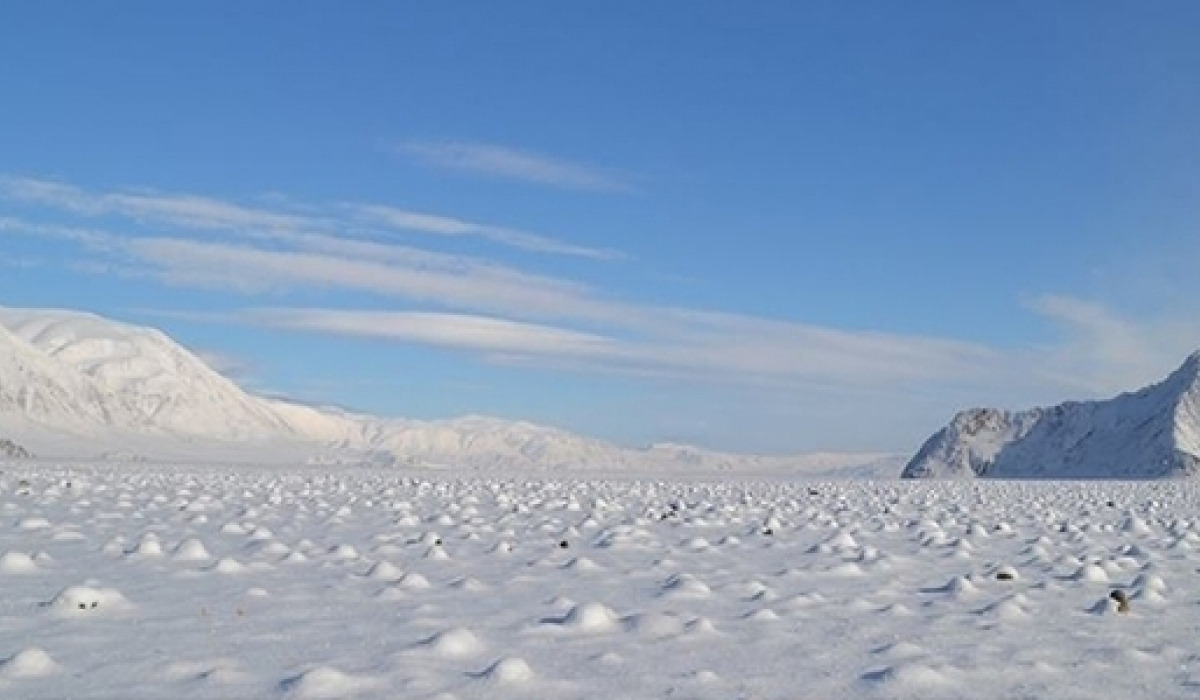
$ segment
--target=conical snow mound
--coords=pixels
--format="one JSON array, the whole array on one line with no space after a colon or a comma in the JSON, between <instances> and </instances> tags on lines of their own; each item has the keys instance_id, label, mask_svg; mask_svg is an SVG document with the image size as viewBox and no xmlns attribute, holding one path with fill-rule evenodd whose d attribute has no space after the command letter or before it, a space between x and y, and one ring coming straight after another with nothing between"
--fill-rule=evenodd
<instances>
[{"instance_id":1,"label":"conical snow mound","mask_svg":"<svg viewBox=\"0 0 1200 700\"><path fill-rule=\"evenodd\" d=\"M981 408L958 413L950 424L929 438L901 473L903 478L1035 478L1058 479L1095 478L1130 479L1182 478L1200 475L1200 353L1193 354L1164 381L1136 392L1101 401L1075 402L1018 412Z\"/></svg>"}]
</instances>

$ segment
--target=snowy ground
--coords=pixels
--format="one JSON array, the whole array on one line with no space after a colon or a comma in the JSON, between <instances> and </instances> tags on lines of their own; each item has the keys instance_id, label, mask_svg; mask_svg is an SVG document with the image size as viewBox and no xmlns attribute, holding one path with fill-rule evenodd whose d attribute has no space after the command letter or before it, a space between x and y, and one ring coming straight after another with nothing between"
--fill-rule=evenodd
<instances>
[{"instance_id":1,"label":"snowy ground","mask_svg":"<svg viewBox=\"0 0 1200 700\"><path fill-rule=\"evenodd\" d=\"M129 466L57 467L0 464L0 697L38 697L686 697L690 698L995 697L1164 698L1200 695L1200 486L1195 483L970 483L737 481L464 477L347 469L336 471ZM1120 613L1112 591L1128 594L1128 610Z\"/></svg>"}]
</instances>

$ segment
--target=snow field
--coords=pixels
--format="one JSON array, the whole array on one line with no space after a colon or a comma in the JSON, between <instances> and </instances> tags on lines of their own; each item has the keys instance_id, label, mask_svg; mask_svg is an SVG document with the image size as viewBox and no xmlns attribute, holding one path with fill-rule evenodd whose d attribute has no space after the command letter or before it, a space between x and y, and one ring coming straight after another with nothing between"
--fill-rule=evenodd
<instances>
[{"instance_id":1,"label":"snow field","mask_svg":"<svg viewBox=\"0 0 1200 700\"><path fill-rule=\"evenodd\" d=\"M0 463L0 697L274 697L287 698L408 697L689 697L693 698L1186 697L1200 693L1200 530L1200 485L1190 482L799 482L499 477L351 469L332 471L134 465L40 466Z\"/></svg>"}]
</instances>

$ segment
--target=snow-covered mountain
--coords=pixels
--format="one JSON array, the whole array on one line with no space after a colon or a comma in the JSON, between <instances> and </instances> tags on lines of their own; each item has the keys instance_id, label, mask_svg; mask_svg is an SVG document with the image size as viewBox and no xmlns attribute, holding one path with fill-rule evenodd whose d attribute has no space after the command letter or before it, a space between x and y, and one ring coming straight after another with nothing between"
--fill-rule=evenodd
<instances>
[{"instance_id":1,"label":"snow-covered mountain","mask_svg":"<svg viewBox=\"0 0 1200 700\"><path fill-rule=\"evenodd\" d=\"M390 420L251 395L159 331L74 311L0 309L0 438L10 438L47 457L138 459L142 458L217 461L231 460L326 463L367 462L436 467L620 470L645 468L684 471L802 472L807 474L837 476L840 470L855 470L855 475L878 476L894 474L899 465L895 456L879 454L829 454L786 456L733 455L677 445L658 445L645 449L628 449L554 428L478 416L441 421Z\"/></svg>"},{"instance_id":2,"label":"snow-covered mountain","mask_svg":"<svg viewBox=\"0 0 1200 700\"><path fill-rule=\"evenodd\" d=\"M1159 384L1103 401L1073 402L1015 413L993 409L973 409L957 414L949 425L932 436L901 472L904 478L1176 478L1200 476L1200 351L1187 359L1180 368Z\"/></svg>"},{"instance_id":3,"label":"snow-covered mountain","mask_svg":"<svg viewBox=\"0 0 1200 700\"><path fill-rule=\"evenodd\" d=\"M24 417L43 424L84 431L93 427L181 436L201 436L216 439L264 438L295 432L267 403L249 395L157 330L117 323L94 316L70 312L0 309L0 411L22 413Z\"/></svg>"}]
</instances>

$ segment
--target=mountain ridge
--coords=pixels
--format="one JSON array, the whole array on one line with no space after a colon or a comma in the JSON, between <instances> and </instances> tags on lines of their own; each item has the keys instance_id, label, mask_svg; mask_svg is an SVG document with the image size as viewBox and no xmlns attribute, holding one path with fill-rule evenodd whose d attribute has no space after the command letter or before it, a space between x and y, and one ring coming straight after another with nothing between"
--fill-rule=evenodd
<instances>
[{"instance_id":1,"label":"mountain ridge","mask_svg":"<svg viewBox=\"0 0 1200 700\"><path fill-rule=\"evenodd\" d=\"M1188 478L1200 475L1200 351L1189 356L1174 372L1158 383L1105 400L1072 402L1015 412L991 408L976 408L958 413L949 424L930 437L902 470L902 478Z\"/></svg>"},{"instance_id":2,"label":"mountain ridge","mask_svg":"<svg viewBox=\"0 0 1200 700\"><path fill-rule=\"evenodd\" d=\"M252 395L157 329L114 321L92 313L55 309L16 309L0 307L0 435L33 446L37 454L62 457L157 458L177 459L194 454L220 455L223 460L253 454L257 459L302 460L317 464L355 462L435 467L500 468L513 467L555 470L669 468L677 470L797 471L831 473L846 467L871 475L894 476L901 461L889 454L740 455L665 443L642 449L627 448L555 428L476 415L437 421L385 418Z\"/></svg>"}]
</instances>

